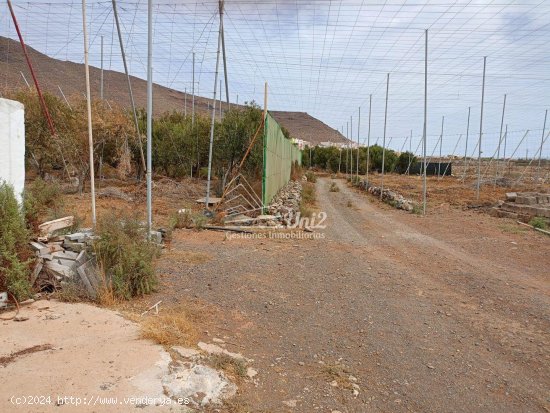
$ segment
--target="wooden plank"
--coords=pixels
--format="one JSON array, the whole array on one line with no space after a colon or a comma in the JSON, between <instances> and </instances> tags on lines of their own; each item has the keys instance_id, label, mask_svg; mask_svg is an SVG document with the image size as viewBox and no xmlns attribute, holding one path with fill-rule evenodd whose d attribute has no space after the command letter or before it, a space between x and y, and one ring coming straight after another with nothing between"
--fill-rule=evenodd
<instances>
[{"instance_id":1,"label":"wooden plank","mask_svg":"<svg viewBox=\"0 0 550 413\"><path fill-rule=\"evenodd\" d=\"M41 233L41 235L45 236L48 234L52 234L54 231L71 227L74 223L74 216L69 216L61 218L55 220L46 222L42 224L38 227Z\"/></svg>"}]
</instances>

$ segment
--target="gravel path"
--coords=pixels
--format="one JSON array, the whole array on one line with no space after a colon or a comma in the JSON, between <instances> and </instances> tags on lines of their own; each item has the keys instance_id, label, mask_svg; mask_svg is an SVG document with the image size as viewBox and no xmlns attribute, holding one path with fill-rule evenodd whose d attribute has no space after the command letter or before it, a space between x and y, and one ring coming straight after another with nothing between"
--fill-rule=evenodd
<instances>
[{"instance_id":1,"label":"gravel path","mask_svg":"<svg viewBox=\"0 0 550 413\"><path fill-rule=\"evenodd\" d=\"M425 218L388 208L364 193L358 193L336 180L341 192L329 192L330 179L317 180L318 209L328 214L322 240L229 239L222 233L177 231L169 258L160 262L165 287L150 300L164 299L166 303L199 300L217 309L219 316L207 323L208 338L222 337L230 348L254 359L252 366L258 370L257 381L242 385L239 400L253 411L339 412L388 411L457 412L542 412L550 410L549 338L550 334L549 305L550 241L540 234L502 230L505 221L480 214L455 210L439 210ZM189 259L190 252L204 259Z\"/></svg>"}]
</instances>

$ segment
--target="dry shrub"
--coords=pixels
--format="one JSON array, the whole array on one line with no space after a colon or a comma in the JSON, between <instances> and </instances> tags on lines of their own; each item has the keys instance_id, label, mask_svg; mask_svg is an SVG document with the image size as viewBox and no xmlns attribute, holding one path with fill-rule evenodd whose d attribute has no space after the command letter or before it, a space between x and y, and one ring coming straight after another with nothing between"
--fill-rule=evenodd
<instances>
[{"instance_id":1,"label":"dry shrub","mask_svg":"<svg viewBox=\"0 0 550 413\"><path fill-rule=\"evenodd\" d=\"M198 330L197 325L201 320L201 315L196 311L182 305L170 308L161 308L158 314L151 314L142 319L141 324L141 331L142 337L149 339L159 344L167 346L182 345L194 345L198 338Z\"/></svg>"},{"instance_id":2,"label":"dry shrub","mask_svg":"<svg viewBox=\"0 0 550 413\"><path fill-rule=\"evenodd\" d=\"M209 363L213 368L217 370L221 370L230 375L236 378L243 378L247 377L247 366L246 362L242 359L235 358L223 353L219 354L213 354L208 358Z\"/></svg>"}]
</instances>

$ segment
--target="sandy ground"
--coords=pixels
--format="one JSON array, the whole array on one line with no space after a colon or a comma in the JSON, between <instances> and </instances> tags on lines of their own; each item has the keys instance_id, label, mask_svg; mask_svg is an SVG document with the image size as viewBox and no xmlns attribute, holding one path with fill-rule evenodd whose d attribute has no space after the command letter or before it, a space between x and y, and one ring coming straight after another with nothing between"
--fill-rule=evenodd
<instances>
[{"instance_id":1,"label":"sandy ground","mask_svg":"<svg viewBox=\"0 0 550 413\"><path fill-rule=\"evenodd\" d=\"M514 222L470 210L464 211L441 205L426 218L393 209L337 180L341 192L328 192L329 178L317 181L318 209L328 214L326 229L316 231L324 236L317 240L230 239L223 233L177 230L167 259L159 262L163 288L144 302L163 300L166 306L196 300L218 309L218 316L205 324L203 334L223 336L234 348L253 360L258 374L256 385L243 384L237 397L241 410L229 409L220 411L320 412L409 411L436 412L542 412L550 410L550 318L550 242L546 236L519 228Z\"/></svg>"},{"instance_id":2,"label":"sandy ground","mask_svg":"<svg viewBox=\"0 0 550 413\"><path fill-rule=\"evenodd\" d=\"M0 412L135 412L137 406L145 411L166 412L182 412L183 406L158 405L166 400L160 379L164 367L170 360L170 356L162 347L138 338L138 326L112 311L85 304L71 304L54 301L41 300L23 308L20 315L29 319L21 322L2 321L1 327L0 368Z\"/></svg>"}]
</instances>

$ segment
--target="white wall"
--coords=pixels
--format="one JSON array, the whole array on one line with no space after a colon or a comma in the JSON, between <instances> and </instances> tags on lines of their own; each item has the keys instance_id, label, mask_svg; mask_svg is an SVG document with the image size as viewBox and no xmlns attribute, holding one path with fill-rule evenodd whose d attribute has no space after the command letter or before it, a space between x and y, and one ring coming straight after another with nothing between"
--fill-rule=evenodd
<instances>
[{"instance_id":1,"label":"white wall","mask_svg":"<svg viewBox=\"0 0 550 413\"><path fill-rule=\"evenodd\" d=\"M17 197L21 201L22 192L24 188L25 176L25 136L24 113L24 105L16 101L0 98L0 180L5 181L13 186Z\"/></svg>"}]
</instances>

